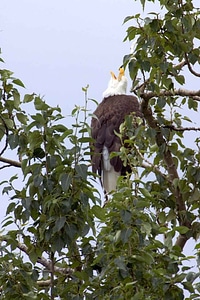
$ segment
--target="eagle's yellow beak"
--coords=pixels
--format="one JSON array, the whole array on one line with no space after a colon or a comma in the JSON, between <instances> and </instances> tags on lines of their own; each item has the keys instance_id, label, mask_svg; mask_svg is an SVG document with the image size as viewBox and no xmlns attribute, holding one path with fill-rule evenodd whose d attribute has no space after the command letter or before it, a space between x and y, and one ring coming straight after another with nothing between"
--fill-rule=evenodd
<instances>
[{"instance_id":1,"label":"eagle's yellow beak","mask_svg":"<svg viewBox=\"0 0 200 300\"><path fill-rule=\"evenodd\" d=\"M116 80L117 78L115 74L111 71L110 73L111 73L112 78Z\"/></svg>"},{"instance_id":2,"label":"eagle's yellow beak","mask_svg":"<svg viewBox=\"0 0 200 300\"><path fill-rule=\"evenodd\" d=\"M121 66L119 70L118 81L121 81L121 79L125 74L124 68L122 67Z\"/></svg>"}]
</instances>

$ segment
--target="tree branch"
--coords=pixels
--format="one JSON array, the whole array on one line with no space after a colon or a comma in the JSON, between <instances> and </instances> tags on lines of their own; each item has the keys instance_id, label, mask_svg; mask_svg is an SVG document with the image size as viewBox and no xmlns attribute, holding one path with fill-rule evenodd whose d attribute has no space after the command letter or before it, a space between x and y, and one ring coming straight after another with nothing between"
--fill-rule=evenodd
<instances>
[{"instance_id":1,"label":"tree branch","mask_svg":"<svg viewBox=\"0 0 200 300\"><path fill-rule=\"evenodd\" d=\"M176 89L171 91L161 90L159 93L153 92L142 93L141 96L143 99L148 100L154 97L163 96L180 96L184 97L185 96L194 98L195 96L195 100L200 101L200 90L195 91L184 89Z\"/></svg>"},{"instance_id":2,"label":"tree branch","mask_svg":"<svg viewBox=\"0 0 200 300\"><path fill-rule=\"evenodd\" d=\"M150 79L146 79L148 80L144 80L144 81L141 85L137 85L135 88L131 88L130 92L134 92L137 96L137 92L135 92L139 90L140 92L140 94L144 94L144 91L146 87L149 82ZM183 61L176 65L175 64L173 68L176 70L179 70L183 68L186 64L187 66L187 62L188 61L184 60ZM199 101L200 101L200 97L198 100ZM172 76L174 76L173 73ZM196 100L198 99L194 99Z\"/></svg>"},{"instance_id":3,"label":"tree branch","mask_svg":"<svg viewBox=\"0 0 200 300\"><path fill-rule=\"evenodd\" d=\"M0 166L0 170L1 170L8 167L12 167L12 165L5 165L1 167Z\"/></svg>"},{"instance_id":4,"label":"tree branch","mask_svg":"<svg viewBox=\"0 0 200 300\"><path fill-rule=\"evenodd\" d=\"M10 166L12 166L16 167L21 168L21 162L16 161L5 158L1 156L0 157L0 161L6 163Z\"/></svg>"},{"instance_id":5,"label":"tree branch","mask_svg":"<svg viewBox=\"0 0 200 300\"><path fill-rule=\"evenodd\" d=\"M68 276L71 276L73 273L73 269L69 268L64 268L56 266L54 266L54 271L59 273L64 274ZM52 262L43 257L39 257L41 258L38 258L37 262L45 267L51 272L52 270ZM28 252L28 248L25 244L19 243L18 243L17 247L22 251L28 255L29 255Z\"/></svg>"},{"instance_id":6,"label":"tree branch","mask_svg":"<svg viewBox=\"0 0 200 300\"><path fill-rule=\"evenodd\" d=\"M171 154L167 146L167 144L161 132L161 129L157 123L156 119L153 116L152 111L148 104L148 98L143 98L141 105L141 107L144 117L147 121L148 125L156 131L156 142L159 148L160 147L162 146L164 148L163 153L164 159L171 183L175 179L179 179L178 173ZM183 212L187 211L186 210L185 202L183 201L181 192L179 188L179 187L172 186L172 189L176 200L176 204L178 217L179 224L182 226L187 226L185 227L191 228L191 222L185 217ZM179 237L176 242L176 245L180 246L182 250L184 246L188 239L185 235L184 238Z\"/></svg>"},{"instance_id":7,"label":"tree branch","mask_svg":"<svg viewBox=\"0 0 200 300\"><path fill-rule=\"evenodd\" d=\"M38 280L37 282L38 286L43 287L49 287L51 284L51 280L50 279L48 280ZM57 280L55 281L54 282L54 283L58 281Z\"/></svg>"},{"instance_id":8,"label":"tree branch","mask_svg":"<svg viewBox=\"0 0 200 300\"><path fill-rule=\"evenodd\" d=\"M185 57L186 63L190 72L195 76L198 77L200 77L200 73L197 73L197 72L193 70L188 58L188 54L186 53L185 53Z\"/></svg>"},{"instance_id":9,"label":"tree branch","mask_svg":"<svg viewBox=\"0 0 200 300\"><path fill-rule=\"evenodd\" d=\"M183 249L186 243L189 238L184 234L180 234L177 238L176 242L176 246L178 246L182 249Z\"/></svg>"},{"instance_id":10,"label":"tree branch","mask_svg":"<svg viewBox=\"0 0 200 300\"><path fill-rule=\"evenodd\" d=\"M0 116L0 117L5 129L6 138L5 139L5 144L3 148L0 153L0 156L4 153L8 146L8 128L3 118Z\"/></svg>"},{"instance_id":11,"label":"tree branch","mask_svg":"<svg viewBox=\"0 0 200 300\"><path fill-rule=\"evenodd\" d=\"M176 127L173 125L166 125L162 126L164 128L168 128L172 130L181 132L188 131L200 131L200 127Z\"/></svg>"},{"instance_id":12,"label":"tree branch","mask_svg":"<svg viewBox=\"0 0 200 300\"><path fill-rule=\"evenodd\" d=\"M139 148L138 150L135 146L135 148L138 154L142 159L143 160L142 165L143 168L152 168L152 171L153 169L155 173L157 173L166 180L171 183L172 183L166 175L161 172L159 168L155 165L154 165L145 158L139 150ZM145 161L146 163L146 164L144 163Z\"/></svg>"},{"instance_id":13,"label":"tree branch","mask_svg":"<svg viewBox=\"0 0 200 300\"><path fill-rule=\"evenodd\" d=\"M174 69L182 69L182 66L183 68L186 64L187 66L187 64L186 60L184 60L178 64L174 66Z\"/></svg>"}]
</instances>

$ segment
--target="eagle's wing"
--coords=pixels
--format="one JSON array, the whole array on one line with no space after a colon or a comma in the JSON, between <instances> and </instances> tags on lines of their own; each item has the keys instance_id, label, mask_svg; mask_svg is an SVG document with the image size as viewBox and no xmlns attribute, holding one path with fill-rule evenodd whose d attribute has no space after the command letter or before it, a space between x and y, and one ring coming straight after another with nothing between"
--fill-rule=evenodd
<instances>
[{"instance_id":1,"label":"eagle's wing","mask_svg":"<svg viewBox=\"0 0 200 300\"><path fill-rule=\"evenodd\" d=\"M117 95L105 98L98 106L94 113L96 117L92 118L91 127L91 134L94 141L92 152L92 171L99 174L102 178L104 189L108 192L116 188L112 188L116 186L117 176L125 174L127 170L130 170L130 166L124 167L122 162L120 158L116 156L109 160L110 152L120 152L121 143L119 137L114 133L119 131L119 127L124 121L126 116L133 112L138 116L142 117L139 104L137 98L133 96L129 95ZM112 180L116 183L109 184L108 181L109 175L113 174L116 173L116 174L109 177L116 178Z\"/></svg>"}]
</instances>

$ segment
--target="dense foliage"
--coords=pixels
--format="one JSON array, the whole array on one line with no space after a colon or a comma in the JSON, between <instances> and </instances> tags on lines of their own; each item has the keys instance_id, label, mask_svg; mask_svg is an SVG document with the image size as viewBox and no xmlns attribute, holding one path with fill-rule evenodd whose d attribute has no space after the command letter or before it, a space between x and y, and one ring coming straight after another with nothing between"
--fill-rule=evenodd
<instances>
[{"instance_id":1,"label":"dense foliage","mask_svg":"<svg viewBox=\"0 0 200 300\"><path fill-rule=\"evenodd\" d=\"M133 82L132 91L140 99L145 125L139 119L137 129L133 124L131 115L121 126L120 136L127 136L128 149L122 146L120 154L125 163L132 164L133 176L119 179L118 188L106 205L102 207L99 193L94 187L94 177L90 170L90 134L87 92L87 87L83 89L85 96L85 106L76 108L71 112L75 120L70 128L65 126L66 122L59 107L50 107L45 101L35 94L23 94L22 90L24 86L21 80L14 78L12 71L0 68L0 133L1 147L0 151L1 173L8 167L13 167L13 176L8 180L1 181L1 191L8 199L6 217L2 224L0 240L0 299L143 299L156 300L200 299L199 269L199 247L198 238L200 230L199 216L200 198L200 172L199 129L190 118L191 112L197 112L200 99L200 90L190 86L194 79L199 77L200 48L198 44L200 37L200 25L199 12L190 0L163 0L156 3L155 9L160 5L163 13L150 13L143 18L140 14L127 17L124 22L129 24L126 40L134 41L133 53L124 56L124 63L128 68ZM195 248L196 269L191 271L193 256L184 255L184 249L192 240ZM184 136L190 131L189 143ZM146 2L155 2L140 0L145 9Z\"/></svg>"}]
</instances>

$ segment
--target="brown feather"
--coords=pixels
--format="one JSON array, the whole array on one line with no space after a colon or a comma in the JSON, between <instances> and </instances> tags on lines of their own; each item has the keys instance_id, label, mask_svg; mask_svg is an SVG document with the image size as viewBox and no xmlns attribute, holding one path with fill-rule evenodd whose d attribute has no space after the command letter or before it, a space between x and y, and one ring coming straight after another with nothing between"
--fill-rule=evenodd
<instances>
[{"instance_id":1,"label":"brown feather","mask_svg":"<svg viewBox=\"0 0 200 300\"><path fill-rule=\"evenodd\" d=\"M103 99L94 112L95 117L92 118L91 125L91 135L94 140L94 144L92 146L92 171L99 174L101 177L102 163L102 152L104 144L108 149L109 153L114 152L120 151L121 144L120 140L118 136L116 136L115 132L119 132L119 127L124 121L126 116L134 112L137 117L142 117L142 112L141 114L139 103L136 97L129 95L115 95ZM112 158L110 162L116 172L120 172L122 176L125 175L126 171L130 172L130 166L125 167L122 162L120 158L116 156Z\"/></svg>"}]
</instances>

